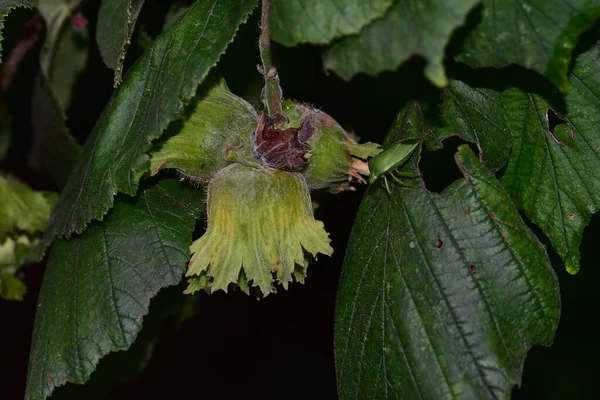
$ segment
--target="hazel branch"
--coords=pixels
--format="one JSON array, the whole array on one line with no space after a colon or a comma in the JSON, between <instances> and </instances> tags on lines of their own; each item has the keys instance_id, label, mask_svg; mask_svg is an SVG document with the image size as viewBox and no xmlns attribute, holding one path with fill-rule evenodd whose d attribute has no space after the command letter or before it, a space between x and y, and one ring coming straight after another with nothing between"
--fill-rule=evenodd
<instances>
[{"instance_id":1,"label":"hazel branch","mask_svg":"<svg viewBox=\"0 0 600 400\"><path fill-rule=\"evenodd\" d=\"M282 91L279 82L279 78L277 70L273 63L271 48L270 31L270 23L269 19L270 13L270 7L269 0L262 0L261 29L261 34L259 40L259 46L262 65L259 69L264 78L265 84L262 94L262 100L266 107L268 116L274 116L282 113Z\"/></svg>"}]
</instances>

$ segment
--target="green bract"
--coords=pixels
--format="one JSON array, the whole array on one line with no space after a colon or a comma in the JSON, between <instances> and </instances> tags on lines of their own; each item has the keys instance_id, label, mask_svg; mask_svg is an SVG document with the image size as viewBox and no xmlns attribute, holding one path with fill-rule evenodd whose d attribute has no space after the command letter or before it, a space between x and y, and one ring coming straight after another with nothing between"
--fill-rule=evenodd
<instances>
[{"instance_id":1,"label":"green bract","mask_svg":"<svg viewBox=\"0 0 600 400\"><path fill-rule=\"evenodd\" d=\"M231 163L227 158L251 158L251 140L255 130L258 119L258 115L249 103L231 93L223 80L213 80L200 88L202 90L183 121L170 128L170 133L154 147L151 156L151 174L154 175L164 168L174 168L184 176L205 184L218 171Z\"/></svg>"},{"instance_id":2,"label":"green bract","mask_svg":"<svg viewBox=\"0 0 600 400\"><path fill-rule=\"evenodd\" d=\"M260 118L250 104L230 92L223 80L211 79L205 86L183 121L171 127L171 132L155 145L151 154L151 175L165 168L175 169L184 177L200 184L208 184L208 230L191 248L193 255L188 272L190 285L186 292L191 293L201 289L227 291L230 282L247 292L250 286L258 286L264 295L275 292L274 280L286 288L293 276L298 281L303 281L308 263L307 253L315 256L319 253L330 255L333 251L322 223L313 219L309 189L328 188L335 191L348 189L352 180L363 184L369 172L366 160L380 152L379 145L370 143L359 146L330 115L313 108L287 100L284 106L284 116ZM274 168L265 161L285 164L292 151L301 172L287 172ZM262 147L256 147L260 136Z\"/></svg>"},{"instance_id":3,"label":"green bract","mask_svg":"<svg viewBox=\"0 0 600 400\"><path fill-rule=\"evenodd\" d=\"M286 288L293 277L302 283L306 272L307 262L304 250L314 256L319 253L331 255L333 250L322 222L313 219L309 190L301 174L234 164L222 170L215 175L208 186L208 227L206 233L191 245L192 258L186 275L191 278L188 294L202 289L227 291L230 283L238 284L242 289L247 289L247 285L258 286L265 296L276 291L272 283L276 281Z\"/></svg>"},{"instance_id":4,"label":"green bract","mask_svg":"<svg viewBox=\"0 0 600 400\"><path fill-rule=\"evenodd\" d=\"M171 128L171 134L157 144L151 153L151 174L153 175L165 168L174 168L185 177L206 184L214 174L234 161L249 165L255 165L259 162L252 155L253 140L259 118L256 112L249 103L230 92L223 80L213 80L213 84L203 85L204 91L190 109L184 120ZM310 189L330 188L334 191L346 190L350 187L349 183L353 181L364 183L363 175L368 175L368 167L364 161L380 152L379 145L373 143L359 144L347 134L343 128L329 115L317 109L288 100L284 104L284 114L289 122L276 127L281 130L303 126L310 131L309 149L306 155L309 161L302 172Z\"/></svg>"}]
</instances>

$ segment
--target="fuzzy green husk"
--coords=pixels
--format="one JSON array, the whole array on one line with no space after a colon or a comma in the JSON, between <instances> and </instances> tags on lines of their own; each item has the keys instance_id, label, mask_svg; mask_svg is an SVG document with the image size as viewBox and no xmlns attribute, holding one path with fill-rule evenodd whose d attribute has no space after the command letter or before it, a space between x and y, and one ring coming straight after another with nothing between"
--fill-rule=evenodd
<instances>
[{"instance_id":1,"label":"fuzzy green husk","mask_svg":"<svg viewBox=\"0 0 600 400\"><path fill-rule=\"evenodd\" d=\"M187 276L192 278L186 292L191 293L199 289L220 290L226 291L230 283L238 284L243 288L245 282L240 282L240 272L248 285L258 286L265 296L275 292L274 280L286 289L293 276L300 281L304 279L307 263L304 250L314 256L319 253L331 255L333 250L322 222L314 220L309 192L302 174L263 168L255 168L234 163L215 175L208 186L208 227L206 233L191 245L192 258L188 267Z\"/></svg>"},{"instance_id":2,"label":"fuzzy green husk","mask_svg":"<svg viewBox=\"0 0 600 400\"><path fill-rule=\"evenodd\" d=\"M310 189L317 189L328 188L333 191L345 190L351 187L349 183L354 180L363 183L364 179L360 176L368 170L364 162L370 157L377 155L381 150L379 145L372 143L358 144L330 115L317 109L287 99L284 103L283 111L289 121L288 126L298 127L302 124L307 124L314 128L314 133L309 141L310 145L309 162L306 168L302 173L305 178Z\"/></svg>"},{"instance_id":3,"label":"fuzzy green husk","mask_svg":"<svg viewBox=\"0 0 600 400\"><path fill-rule=\"evenodd\" d=\"M231 93L222 79L212 76L208 82L200 87L202 91L189 109L185 118L171 126L165 137L153 147L151 154L151 165L150 172L153 176L162 169L168 168L175 169L188 179L206 184L214 174L235 160L252 159L252 141L259 116L248 102Z\"/></svg>"}]
</instances>

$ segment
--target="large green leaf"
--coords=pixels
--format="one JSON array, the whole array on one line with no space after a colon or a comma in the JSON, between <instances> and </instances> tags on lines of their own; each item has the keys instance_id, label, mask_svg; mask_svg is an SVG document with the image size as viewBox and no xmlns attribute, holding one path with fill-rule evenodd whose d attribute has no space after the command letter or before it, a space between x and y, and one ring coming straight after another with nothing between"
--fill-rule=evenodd
<instances>
[{"instance_id":1,"label":"large green leaf","mask_svg":"<svg viewBox=\"0 0 600 400\"><path fill-rule=\"evenodd\" d=\"M568 271L575 274L579 269L579 248L584 227L589 223L591 217L600 207L600 137L598 133L600 122L600 44L596 44L593 48L578 57L571 75L571 88L565 97L566 115L562 116L564 123L553 127L549 119L554 110L560 115L560 104L553 104L539 95L526 93L517 89L509 89L502 94L513 139L513 149L502 182L519 207L523 209L529 218L548 235L555 249L564 260ZM560 136L560 128L566 128L566 135Z\"/></svg>"},{"instance_id":2,"label":"large green leaf","mask_svg":"<svg viewBox=\"0 0 600 400\"><path fill-rule=\"evenodd\" d=\"M145 0L129 0L126 5L120 0L103 0L99 10L96 37L101 55L106 65L115 71L115 79L114 77L115 88L121 81L123 64L125 57L135 26L136 21Z\"/></svg>"},{"instance_id":3,"label":"large green leaf","mask_svg":"<svg viewBox=\"0 0 600 400\"><path fill-rule=\"evenodd\" d=\"M395 4L382 18L375 21L363 29L358 35L344 38L332 45L324 54L325 69L335 72L344 79L349 79L360 72L373 76L387 70L394 70L413 55L422 55L427 61L424 74L437 86L444 86L448 83L443 64L444 50L452 32L464 23L466 15L479 0L458 0L450 2L443 0L398 0Z\"/></svg>"},{"instance_id":4,"label":"large green leaf","mask_svg":"<svg viewBox=\"0 0 600 400\"><path fill-rule=\"evenodd\" d=\"M287 46L292 46L302 43L326 44L335 38L358 33L363 27L373 20L382 16L392 4L394 0L372 0L368 1L360 0L302 0L298 1L280 0L271 0L271 26L273 39Z\"/></svg>"},{"instance_id":5,"label":"large green leaf","mask_svg":"<svg viewBox=\"0 0 600 400\"><path fill-rule=\"evenodd\" d=\"M371 187L362 203L352 232L338 295L336 315L336 345L338 384L341 399L368 398L418 398L431 399L474 398L509 398L512 387L520 382L524 357L532 344L551 342L559 319L559 294L557 282L544 248L524 223L501 185L477 159L468 146L461 146L455 160L466 178L455 182L439 195L428 191L423 185L411 190L393 185L389 195L382 185ZM419 118L418 113L408 112L391 139L409 135L412 125L407 121Z\"/></svg>"},{"instance_id":6,"label":"large green leaf","mask_svg":"<svg viewBox=\"0 0 600 400\"><path fill-rule=\"evenodd\" d=\"M92 219L101 219L111 206L115 194L119 191L132 195L136 194L139 179L149 167L148 157L143 153L151 146L150 141L158 137L170 122L180 117L185 103L193 97L198 85L217 61L234 35L238 27L248 16L257 0L245 0L235 1L215 0L197 2L175 23L162 33L129 71L124 81L114 94L84 147L83 151L51 218L47 234L48 239L55 235L68 236L76 232L80 233Z\"/></svg>"},{"instance_id":7,"label":"large green leaf","mask_svg":"<svg viewBox=\"0 0 600 400\"><path fill-rule=\"evenodd\" d=\"M500 67L513 63L532 69L544 74L562 91L567 91L569 84L567 77L571 55L580 33L591 27L600 14L600 1L596 0L483 0L484 5L482 22L473 30L465 41L463 51L456 59L475 67L483 67L487 66Z\"/></svg>"},{"instance_id":8,"label":"large green leaf","mask_svg":"<svg viewBox=\"0 0 600 400\"><path fill-rule=\"evenodd\" d=\"M161 288L179 283L190 255L189 248L196 219L200 212L203 192L182 185L174 180L168 180L141 191L135 199L122 196L103 222L95 222L80 236L56 241L52 247L39 298L30 359L26 395L26 399L43 399L50 395L55 387L69 382L82 383L87 380L101 358L109 352L128 348L135 339L142 326L143 318L147 313L150 300Z\"/></svg>"},{"instance_id":9,"label":"large green leaf","mask_svg":"<svg viewBox=\"0 0 600 400\"><path fill-rule=\"evenodd\" d=\"M37 2L36 0L0 0L0 57L1 57L3 34L4 24L4 20L9 12L15 8L19 7L34 8Z\"/></svg>"}]
</instances>

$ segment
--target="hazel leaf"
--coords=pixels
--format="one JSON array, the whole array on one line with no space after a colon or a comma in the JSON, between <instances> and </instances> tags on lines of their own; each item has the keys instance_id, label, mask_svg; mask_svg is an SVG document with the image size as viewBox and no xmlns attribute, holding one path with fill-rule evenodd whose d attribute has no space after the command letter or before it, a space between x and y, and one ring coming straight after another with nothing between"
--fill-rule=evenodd
<instances>
[{"instance_id":1,"label":"hazel leaf","mask_svg":"<svg viewBox=\"0 0 600 400\"><path fill-rule=\"evenodd\" d=\"M194 96L198 85L203 80L232 40L240 24L244 22L256 4L256 0L244 0L236 1L215 0L195 2L177 21L161 34L131 68L123 82L115 92L95 126L83 149L76 165L50 219L45 241L50 241L55 236L68 237L75 233L81 233L92 219L100 220L110 208L117 192L133 195L137 192L139 180L150 167L149 157L143 153L151 147L151 141L159 137L168 124L182 116L185 104Z\"/></svg>"},{"instance_id":2,"label":"hazel leaf","mask_svg":"<svg viewBox=\"0 0 600 400\"><path fill-rule=\"evenodd\" d=\"M37 4L37 0L0 0L0 56L1 58L3 36L4 22L7 15L14 9L19 7L30 8L34 8Z\"/></svg>"},{"instance_id":3,"label":"hazel leaf","mask_svg":"<svg viewBox=\"0 0 600 400\"><path fill-rule=\"evenodd\" d=\"M571 88L564 98L566 113L561 113L562 103L556 99L548 99L534 93L527 93L515 88L508 89L502 92L504 107L507 111L510 130L513 140L512 150L502 182L519 207L550 239L553 246L565 262L567 271L574 274L579 271L579 247L585 227L600 207L600 138L597 133L600 120L600 43L596 43L586 52L577 57L570 78ZM548 118L554 112L563 122L552 129Z\"/></svg>"},{"instance_id":4,"label":"hazel leaf","mask_svg":"<svg viewBox=\"0 0 600 400\"><path fill-rule=\"evenodd\" d=\"M325 44L341 36L356 34L367 24L377 18L381 17L392 4L394 0L329 0L325 1L319 0L303 0L299 1L279 0L272 0L270 17L272 34L274 40L287 46L293 46L303 43Z\"/></svg>"},{"instance_id":5,"label":"hazel leaf","mask_svg":"<svg viewBox=\"0 0 600 400\"><path fill-rule=\"evenodd\" d=\"M370 76L375 76L382 72L395 70L404 62L414 55L421 55L426 59L425 76L436 85L442 87L447 84L443 61L445 48L453 31L464 23L467 14L479 0L457 0L450 2L443 0L398 0L386 13L383 17L372 22L357 35L345 37L334 43L323 54L325 69L334 72L347 81L357 74L364 73Z\"/></svg>"},{"instance_id":6,"label":"hazel leaf","mask_svg":"<svg viewBox=\"0 0 600 400\"><path fill-rule=\"evenodd\" d=\"M104 62L108 67L114 70L114 86L116 87L121 83L123 66L127 50L129 46L137 18L145 1L143 0L128 0L125 8L122 0L103 0L98 11L98 19L96 31L96 38L101 55Z\"/></svg>"},{"instance_id":7,"label":"hazel leaf","mask_svg":"<svg viewBox=\"0 0 600 400\"><path fill-rule=\"evenodd\" d=\"M571 56L580 34L590 28L600 15L600 2L593 0L527 0L523 1L507 0L483 0L482 21L469 34L464 43L462 52L457 56L457 60L464 62L474 67L503 67L510 64L517 64L544 74L564 93L569 89L568 73Z\"/></svg>"},{"instance_id":8,"label":"hazel leaf","mask_svg":"<svg viewBox=\"0 0 600 400\"><path fill-rule=\"evenodd\" d=\"M50 249L47 267L39 296L30 357L25 399L43 399L51 395L55 388L70 382L82 384L87 381L101 358L110 352L128 349L141 329L151 299L164 287L177 284L182 277L189 257L189 247L196 219L200 215L203 204L202 192L185 186L175 180L165 180L141 190L135 199L122 195L117 200L115 206L103 222L95 222L80 236L55 241Z\"/></svg>"},{"instance_id":9,"label":"hazel leaf","mask_svg":"<svg viewBox=\"0 0 600 400\"><path fill-rule=\"evenodd\" d=\"M464 176L439 194L429 192L423 184L416 188L402 188L392 182L390 194L381 183L371 186L360 207L351 235L337 299L335 339L339 395L342 400L361 398L425 398L430 399L481 398L508 398L514 385L519 383L526 354L533 344L550 344L557 326L560 307L558 285L545 249L525 224L502 186L480 162L467 145L462 145L456 156L456 161ZM389 137L394 141L406 136L409 119L397 123Z\"/></svg>"}]
</instances>

